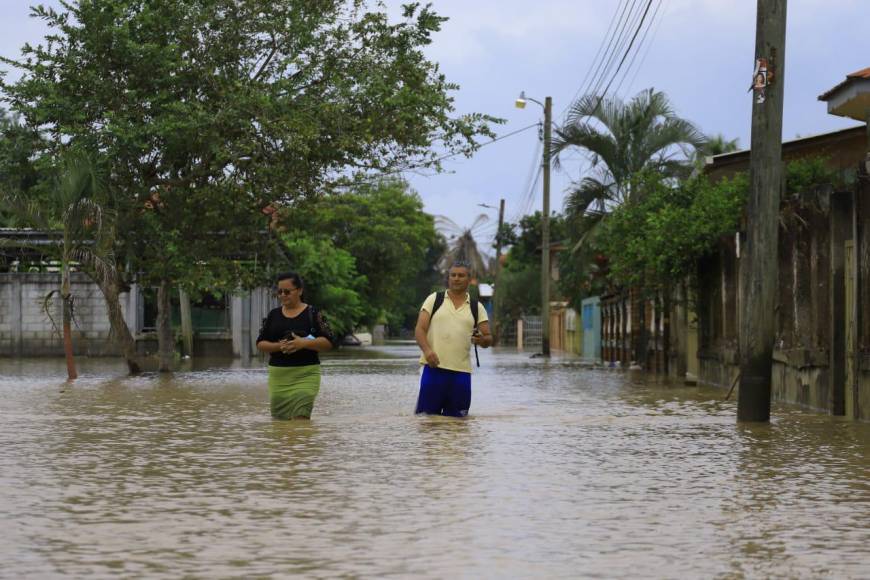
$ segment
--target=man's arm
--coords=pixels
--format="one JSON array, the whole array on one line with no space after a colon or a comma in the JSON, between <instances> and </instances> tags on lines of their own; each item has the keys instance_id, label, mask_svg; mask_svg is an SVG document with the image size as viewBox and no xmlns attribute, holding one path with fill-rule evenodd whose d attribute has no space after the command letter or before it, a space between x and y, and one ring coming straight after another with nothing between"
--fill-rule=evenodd
<instances>
[{"instance_id":1,"label":"man's arm","mask_svg":"<svg viewBox=\"0 0 870 580\"><path fill-rule=\"evenodd\" d=\"M429 312L425 310L420 310L415 328L415 338L418 345L421 349L428 365L433 368L439 367L440 362L438 356L431 347L428 342L427 336L431 318Z\"/></svg>"},{"instance_id":2,"label":"man's arm","mask_svg":"<svg viewBox=\"0 0 870 580\"><path fill-rule=\"evenodd\" d=\"M486 348L492 345L493 339L490 330L488 321L483 321L478 326L478 333L474 334L471 339L473 344Z\"/></svg>"}]
</instances>

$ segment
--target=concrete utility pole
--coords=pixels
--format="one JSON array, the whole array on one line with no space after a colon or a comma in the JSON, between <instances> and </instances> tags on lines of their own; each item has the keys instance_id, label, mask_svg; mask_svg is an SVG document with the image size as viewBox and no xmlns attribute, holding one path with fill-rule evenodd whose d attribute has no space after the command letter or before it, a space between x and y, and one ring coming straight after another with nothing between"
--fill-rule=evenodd
<instances>
[{"instance_id":1,"label":"concrete utility pole","mask_svg":"<svg viewBox=\"0 0 870 580\"><path fill-rule=\"evenodd\" d=\"M548 95L545 99L544 111L545 115L544 123L543 166L543 204L542 227L542 273L541 290L542 356L550 357L550 338L549 334L550 320L550 253L549 249L550 177L551 158L550 154L552 115L552 98Z\"/></svg>"},{"instance_id":2,"label":"concrete utility pole","mask_svg":"<svg viewBox=\"0 0 870 580\"><path fill-rule=\"evenodd\" d=\"M775 313L778 282L778 224L781 192L783 187L782 132L786 20L787 0L757 0L756 65L753 81L754 95L752 115L750 177L751 184L747 210L747 233L746 251L741 260L740 286L742 305L739 342L740 370L738 421L753 422L768 422L770 414L772 368L776 318Z\"/></svg>"}]
</instances>

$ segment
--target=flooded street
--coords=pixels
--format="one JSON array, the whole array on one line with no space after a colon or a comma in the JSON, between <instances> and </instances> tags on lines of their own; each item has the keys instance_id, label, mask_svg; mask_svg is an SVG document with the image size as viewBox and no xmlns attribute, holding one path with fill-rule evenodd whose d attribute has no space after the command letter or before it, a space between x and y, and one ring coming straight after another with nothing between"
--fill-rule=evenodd
<instances>
[{"instance_id":1,"label":"flooded street","mask_svg":"<svg viewBox=\"0 0 870 580\"><path fill-rule=\"evenodd\" d=\"M152 374L128 379L117 361L81 360L81 379L66 387L62 360L0 360L0 558L3 577L109 576L182 577L241 577L299 574L308 577L517 577L870 578L870 426L776 405L771 426L737 426L734 401L724 402L724 390L659 383L622 371L585 369L567 360L544 361L511 351L482 351L473 381L471 416L466 420L412 416L420 373L413 344L375 349L346 349L324 361L324 380L311 422L278 422L269 418L265 364L206 363L168 378Z\"/></svg>"}]
</instances>

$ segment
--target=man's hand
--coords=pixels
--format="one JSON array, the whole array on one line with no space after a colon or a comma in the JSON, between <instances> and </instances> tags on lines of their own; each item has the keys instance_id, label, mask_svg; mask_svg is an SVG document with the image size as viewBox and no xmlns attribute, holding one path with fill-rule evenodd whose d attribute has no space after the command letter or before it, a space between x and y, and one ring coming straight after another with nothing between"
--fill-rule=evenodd
<instances>
[{"instance_id":1,"label":"man's hand","mask_svg":"<svg viewBox=\"0 0 870 580\"><path fill-rule=\"evenodd\" d=\"M490 346L491 342L491 335L487 334L482 334L479 330L475 330L471 336L471 340L472 344L486 348Z\"/></svg>"},{"instance_id":2,"label":"man's hand","mask_svg":"<svg viewBox=\"0 0 870 580\"><path fill-rule=\"evenodd\" d=\"M437 354L433 350L429 350L423 353L428 365L432 368L436 368L440 365L440 360Z\"/></svg>"}]
</instances>

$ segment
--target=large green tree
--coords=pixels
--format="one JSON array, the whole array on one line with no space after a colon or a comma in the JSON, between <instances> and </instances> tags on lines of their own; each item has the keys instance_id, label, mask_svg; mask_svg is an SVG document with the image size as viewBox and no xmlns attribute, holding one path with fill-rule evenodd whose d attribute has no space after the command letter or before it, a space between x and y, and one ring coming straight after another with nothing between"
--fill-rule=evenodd
<instances>
[{"instance_id":1,"label":"large green tree","mask_svg":"<svg viewBox=\"0 0 870 580\"><path fill-rule=\"evenodd\" d=\"M306 199L280 210L280 222L292 236L328 239L335 248L345 251L353 257L356 271L366 279L361 287L362 311L357 321L370 325L386 319L394 327L404 324L409 309L417 310L421 299L416 285L422 279L431 283L433 267L431 255L433 248L441 248L432 217L424 212L421 198L402 180L390 179L356 187L354 191Z\"/></svg>"},{"instance_id":2,"label":"large green tree","mask_svg":"<svg viewBox=\"0 0 870 580\"><path fill-rule=\"evenodd\" d=\"M419 3L406 6L401 22L390 23L382 6L370 12L363 0L70 0L61 11L38 6L32 12L53 30L41 45L24 45L20 59L1 59L23 72L17 83L0 83L5 99L30 128L48 134L47 156L69 143L101 154L110 161L109 184L119 196L119 254L145 284L158 286L158 330L162 369L168 369L173 344L169 321L169 292L180 284L191 290L256 283L263 270L253 271L239 258L270 255L261 210L269 205L328 190L363 173L412 166L438 166L433 144L446 151L472 151L478 134L489 134L489 118L478 114L455 117L450 92L456 88L422 52L444 20Z\"/></svg>"},{"instance_id":3,"label":"large green tree","mask_svg":"<svg viewBox=\"0 0 870 580\"><path fill-rule=\"evenodd\" d=\"M284 234L282 240L287 257L294 271L302 277L305 285L304 300L314 305L324 312L333 330L340 336L351 333L365 314L362 294L367 280L357 272L354 257L348 252L340 248L336 248L331 240L321 237L308 237L304 235Z\"/></svg>"}]
</instances>

